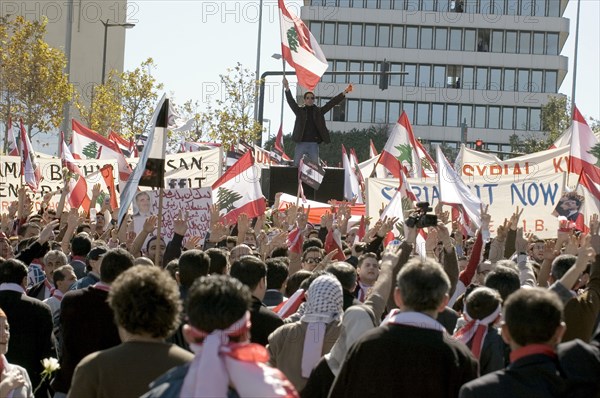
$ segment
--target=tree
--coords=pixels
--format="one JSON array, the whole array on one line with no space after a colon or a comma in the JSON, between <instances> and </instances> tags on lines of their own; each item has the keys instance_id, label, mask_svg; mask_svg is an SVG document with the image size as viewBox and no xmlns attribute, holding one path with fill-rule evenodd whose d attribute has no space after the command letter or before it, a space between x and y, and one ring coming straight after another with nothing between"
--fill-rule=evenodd
<instances>
[{"instance_id":1,"label":"tree","mask_svg":"<svg viewBox=\"0 0 600 398\"><path fill-rule=\"evenodd\" d=\"M13 21L1 21L0 38L2 42L0 49L0 87L2 99L0 103L0 112L7 121L10 116L14 121L21 118L31 137L33 129L39 132L46 132L52 128L57 128L62 120L62 107L71 100L73 95L73 87L68 81L68 77L64 72L66 65L66 58L64 53L60 50L50 47L44 40L46 32L47 19L43 18L39 21L29 21L18 15Z\"/></svg>"},{"instance_id":2,"label":"tree","mask_svg":"<svg viewBox=\"0 0 600 398\"><path fill-rule=\"evenodd\" d=\"M120 74L115 70L110 70L105 84L99 84L94 86L90 106L86 105L78 95L76 99L75 105L79 112L82 120L89 128L101 134L106 136L110 130L117 132L121 132L121 118L123 114L123 107L121 101L121 87Z\"/></svg>"},{"instance_id":3,"label":"tree","mask_svg":"<svg viewBox=\"0 0 600 398\"><path fill-rule=\"evenodd\" d=\"M222 95L207 107L207 111L202 116L200 122L205 128L209 139L221 143L226 146L230 146L241 140L248 142L254 142L262 132L262 126L254 120L253 116L257 82L253 73L238 62L234 68L229 68L226 75L220 75Z\"/></svg>"}]
</instances>

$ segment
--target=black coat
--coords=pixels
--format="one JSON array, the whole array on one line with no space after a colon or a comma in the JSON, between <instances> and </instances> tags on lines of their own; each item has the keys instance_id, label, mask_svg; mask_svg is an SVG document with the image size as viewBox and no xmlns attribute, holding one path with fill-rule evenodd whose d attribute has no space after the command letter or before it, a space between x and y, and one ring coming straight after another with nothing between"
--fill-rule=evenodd
<instances>
[{"instance_id":1,"label":"black coat","mask_svg":"<svg viewBox=\"0 0 600 398\"><path fill-rule=\"evenodd\" d=\"M8 362L24 367L28 373L34 388L38 385L41 379L40 375L43 370L41 359L57 356L52 347L52 333L53 325L51 311L48 305L38 300L15 291L0 291L0 307L6 313L11 333L8 351L6 355Z\"/></svg>"},{"instance_id":2,"label":"black coat","mask_svg":"<svg viewBox=\"0 0 600 398\"><path fill-rule=\"evenodd\" d=\"M557 348L557 359L543 354L535 354L520 358L511 364L506 370L502 370L485 375L464 385L460 391L460 398L482 397L487 398L521 397L525 398L540 397L581 397L591 398L600 396L600 352L598 348L584 343L580 340L576 340L561 344Z\"/></svg>"},{"instance_id":3,"label":"black coat","mask_svg":"<svg viewBox=\"0 0 600 398\"><path fill-rule=\"evenodd\" d=\"M279 316L269 309L257 298L253 296L253 300L251 310L251 327L250 332L251 336L250 341L265 346L268 344L268 337L274 330L283 325L283 321Z\"/></svg>"},{"instance_id":4,"label":"black coat","mask_svg":"<svg viewBox=\"0 0 600 398\"><path fill-rule=\"evenodd\" d=\"M320 137L319 143L323 142L327 143L331 142L328 130L327 129L324 115L336 105L342 102L345 98L345 94L341 93L333 98L321 107L314 106L313 116L315 126ZM288 104L296 116L292 137L293 142L302 142L305 127L307 118L307 112L306 107L298 105L293 96L290 90L286 90L285 93Z\"/></svg>"}]
</instances>

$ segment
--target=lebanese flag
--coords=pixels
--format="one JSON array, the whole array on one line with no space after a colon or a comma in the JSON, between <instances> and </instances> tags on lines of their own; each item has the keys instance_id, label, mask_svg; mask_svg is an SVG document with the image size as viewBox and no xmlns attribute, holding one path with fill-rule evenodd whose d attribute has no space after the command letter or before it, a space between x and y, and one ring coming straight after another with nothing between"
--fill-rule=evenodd
<instances>
[{"instance_id":1,"label":"lebanese flag","mask_svg":"<svg viewBox=\"0 0 600 398\"><path fill-rule=\"evenodd\" d=\"M314 90L320 79L328 67L328 63L316 40L302 20L292 13L287 9L283 0L278 0L280 15L280 26L283 57L291 67L295 69L299 84L303 87L309 90Z\"/></svg>"},{"instance_id":2,"label":"lebanese flag","mask_svg":"<svg viewBox=\"0 0 600 398\"><path fill-rule=\"evenodd\" d=\"M125 157L131 157L133 156L135 144L132 138L128 140L121 136L117 133L111 130L108 135L108 139L117 145Z\"/></svg>"},{"instance_id":3,"label":"lebanese flag","mask_svg":"<svg viewBox=\"0 0 600 398\"><path fill-rule=\"evenodd\" d=\"M427 152L420 142L415 137L409 119L405 112L403 111L391 133L381 154L378 164L382 164L392 176L396 178L400 178L400 170L404 169L406 173L409 177L420 178L434 177L437 171L435 162Z\"/></svg>"},{"instance_id":4,"label":"lebanese flag","mask_svg":"<svg viewBox=\"0 0 600 398\"><path fill-rule=\"evenodd\" d=\"M441 146L437 146L438 174L438 178L439 200L443 203L449 205L456 205L461 213L466 223L474 224L479 228L481 225L481 207L482 203L480 199L474 194L470 190L462 180L459 175L450 164L444 155L440 147Z\"/></svg>"},{"instance_id":5,"label":"lebanese flag","mask_svg":"<svg viewBox=\"0 0 600 398\"><path fill-rule=\"evenodd\" d=\"M75 173L79 175L83 174L76 162L68 146L65 141L64 136L64 132L61 131L60 136L60 143L59 152L62 166L67 168L70 172Z\"/></svg>"},{"instance_id":6,"label":"lebanese flag","mask_svg":"<svg viewBox=\"0 0 600 398\"><path fill-rule=\"evenodd\" d=\"M343 251L341 236L341 231L337 228L333 228L335 229L330 230L327 235L325 241L324 248L326 253L330 253L332 251L336 249L338 250L337 254L332 258L339 261L345 261L346 257Z\"/></svg>"},{"instance_id":7,"label":"lebanese flag","mask_svg":"<svg viewBox=\"0 0 600 398\"><path fill-rule=\"evenodd\" d=\"M114 179L114 171L113 166L109 164L104 166L97 171L84 177L79 172L76 179L69 180L70 191L68 197L68 201L71 207L77 209L82 207L88 214L91 208L95 208L99 203L100 207L108 195L110 199L111 208L116 209L118 205ZM100 183L100 194L96 203L92 204L91 202L93 186Z\"/></svg>"},{"instance_id":8,"label":"lebanese flag","mask_svg":"<svg viewBox=\"0 0 600 398\"><path fill-rule=\"evenodd\" d=\"M73 118L72 120L72 154L75 159L101 159L112 160L116 159L119 167L119 183L125 183L131 174L132 171L125 157L117 144L94 131L84 126Z\"/></svg>"},{"instance_id":9,"label":"lebanese flag","mask_svg":"<svg viewBox=\"0 0 600 398\"><path fill-rule=\"evenodd\" d=\"M553 149L565 146L570 144L571 143L573 126L571 126L561 134L561 136L547 149Z\"/></svg>"},{"instance_id":10,"label":"lebanese flag","mask_svg":"<svg viewBox=\"0 0 600 398\"><path fill-rule=\"evenodd\" d=\"M7 155L10 156L19 156L19 152L17 142L15 137L17 136L15 129L15 128L12 124L12 119L9 118L8 126L7 139Z\"/></svg>"},{"instance_id":11,"label":"lebanese flag","mask_svg":"<svg viewBox=\"0 0 600 398\"><path fill-rule=\"evenodd\" d=\"M600 185L600 160L590 153L593 147L598 145L599 141L592 131L584 118L575 106L574 111L572 127L572 136L570 148L569 165L570 172L581 175L586 174L590 181Z\"/></svg>"},{"instance_id":12,"label":"lebanese flag","mask_svg":"<svg viewBox=\"0 0 600 398\"><path fill-rule=\"evenodd\" d=\"M291 161L291 157L290 159L288 155L285 154L283 139L283 135L282 124L281 124L278 131L274 144L274 152L275 152L285 161Z\"/></svg>"},{"instance_id":13,"label":"lebanese flag","mask_svg":"<svg viewBox=\"0 0 600 398\"><path fill-rule=\"evenodd\" d=\"M302 234L303 231L297 226L288 234L287 241L287 245L290 253L302 254L302 248L304 240Z\"/></svg>"},{"instance_id":14,"label":"lebanese flag","mask_svg":"<svg viewBox=\"0 0 600 398\"><path fill-rule=\"evenodd\" d=\"M358 183L359 193L357 203L363 204L365 200L365 180L360 169L357 156L354 148L351 148L349 158L350 162L350 166L352 171L356 177Z\"/></svg>"},{"instance_id":15,"label":"lebanese flag","mask_svg":"<svg viewBox=\"0 0 600 398\"><path fill-rule=\"evenodd\" d=\"M418 201L406 177L403 170L399 179L399 185L394 195L382 213L380 219L382 220L386 217L390 218L393 217L398 217L403 220L407 218L411 210L414 209L414 203Z\"/></svg>"},{"instance_id":16,"label":"lebanese flag","mask_svg":"<svg viewBox=\"0 0 600 398\"><path fill-rule=\"evenodd\" d=\"M237 223L237 216L243 213L247 214L250 219L264 214L266 208L265 199L262 192L259 179L260 175L257 168L254 164L254 159L252 151L248 151L214 183L212 187L213 195L213 202L219 207L221 216L231 224Z\"/></svg>"},{"instance_id":17,"label":"lebanese flag","mask_svg":"<svg viewBox=\"0 0 600 398\"><path fill-rule=\"evenodd\" d=\"M344 172L344 198L350 202L356 198L360 198L359 183L353 170L349 159L347 153L343 144L342 145L342 157Z\"/></svg>"},{"instance_id":18,"label":"lebanese flag","mask_svg":"<svg viewBox=\"0 0 600 398\"><path fill-rule=\"evenodd\" d=\"M40 183L42 179L41 175L41 171L36 161L36 155L33 149L28 135L24 127L22 119L20 121L22 156L22 162L21 175L24 175L25 183L31 188L33 192L37 192Z\"/></svg>"},{"instance_id":19,"label":"lebanese flag","mask_svg":"<svg viewBox=\"0 0 600 398\"><path fill-rule=\"evenodd\" d=\"M581 223L575 223L578 224L584 224L582 225L576 225L577 229L578 229L585 233L589 233L589 225L590 217L595 214L600 214L600 186L589 180L588 174L582 174L576 190L583 198L582 204L580 210L580 214L583 217L578 217L578 222L580 218L582 218Z\"/></svg>"},{"instance_id":20,"label":"lebanese flag","mask_svg":"<svg viewBox=\"0 0 600 398\"><path fill-rule=\"evenodd\" d=\"M386 177L386 173L385 169L382 165L378 164L379 162L379 155L371 138L370 140L369 155L370 159L377 159L375 163L374 172L375 170L375 177L378 178L384 178ZM366 177L367 178L371 177L372 172ZM363 173L363 177L365 177L364 175Z\"/></svg>"}]
</instances>

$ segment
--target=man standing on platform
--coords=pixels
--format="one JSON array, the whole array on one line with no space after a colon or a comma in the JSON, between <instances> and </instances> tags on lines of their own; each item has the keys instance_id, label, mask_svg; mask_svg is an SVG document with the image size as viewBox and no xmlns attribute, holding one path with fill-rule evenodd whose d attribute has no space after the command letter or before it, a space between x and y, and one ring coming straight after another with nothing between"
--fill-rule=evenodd
<instances>
[{"instance_id":1,"label":"man standing on platform","mask_svg":"<svg viewBox=\"0 0 600 398\"><path fill-rule=\"evenodd\" d=\"M283 82L286 98L289 105L296 116L293 132L292 139L296 144L294 158L294 166L297 166L305 153L310 160L318 164L319 160L319 150L318 146L321 142L330 143L330 137L326 125L324 115L334 107L340 103L345 99L345 95L351 92L354 88L351 84L341 93L327 102L324 106L320 107L314 105L315 97L314 92L308 91L304 94L304 106L299 106L291 93L287 79L284 77Z\"/></svg>"}]
</instances>

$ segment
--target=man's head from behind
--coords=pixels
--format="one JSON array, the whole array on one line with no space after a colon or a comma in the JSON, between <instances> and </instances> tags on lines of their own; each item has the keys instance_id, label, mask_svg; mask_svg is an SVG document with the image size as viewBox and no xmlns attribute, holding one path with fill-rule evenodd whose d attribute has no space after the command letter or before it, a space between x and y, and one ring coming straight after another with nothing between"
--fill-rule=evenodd
<instances>
[{"instance_id":1,"label":"man's head from behind","mask_svg":"<svg viewBox=\"0 0 600 398\"><path fill-rule=\"evenodd\" d=\"M288 267L286 263L282 260L278 258L272 258L267 260L266 259L267 273L267 289L272 289L281 291L284 285L288 278L289 274Z\"/></svg>"},{"instance_id":2,"label":"man's head from behind","mask_svg":"<svg viewBox=\"0 0 600 398\"><path fill-rule=\"evenodd\" d=\"M563 254L555 258L552 263L551 268L550 280L552 283L561 279L568 270L576 263L577 257L572 255L567 254ZM570 286L567 288L571 288Z\"/></svg>"},{"instance_id":3,"label":"man's head from behind","mask_svg":"<svg viewBox=\"0 0 600 398\"><path fill-rule=\"evenodd\" d=\"M444 309L448 301L448 294L450 287L450 282L448 277L439 263L428 259L424 260L413 258L404 266L398 275L397 280L397 286L394 295L395 302L402 311L411 311L422 312L435 317L438 313Z\"/></svg>"},{"instance_id":4,"label":"man's head from behind","mask_svg":"<svg viewBox=\"0 0 600 398\"><path fill-rule=\"evenodd\" d=\"M88 254L91 249L92 244L90 239L87 234L78 234L72 239L71 244L71 251L74 256L80 256L84 257Z\"/></svg>"},{"instance_id":5,"label":"man's head from behind","mask_svg":"<svg viewBox=\"0 0 600 398\"><path fill-rule=\"evenodd\" d=\"M206 253L201 250L193 249L185 252L180 256L178 264L179 283L185 288L189 288L197 278L208 275L210 263L210 258Z\"/></svg>"},{"instance_id":6,"label":"man's head from behind","mask_svg":"<svg viewBox=\"0 0 600 398\"><path fill-rule=\"evenodd\" d=\"M139 265L124 271L112 284L108 300L114 314L117 325L130 334L156 338L165 338L169 336L177 329L181 307L178 287L175 281L164 271L157 267L150 267Z\"/></svg>"},{"instance_id":7,"label":"man's head from behind","mask_svg":"<svg viewBox=\"0 0 600 398\"><path fill-rule=\"evenodd\" d=\"M478 287L469 294L466 298L466 310L471 319L482 320L497 311L502 302L500 295L496 290L486 287Z\"/></svg>"},{"instance_id":8,"label":"man's head from behind","mask_svg":"<svg viewBox=\"0 0 600 398\"><path fill-rule=\"evenodd\" d=\"M565 330L565 325L562 321L563 305L557 295L549 290L537 288L522 289L509 297L504 306L504 323L502 329L503 339L509 344L513 350L531 344L544 344L554 346L559 343Z\"/></svg>"},{"instance_id":9,"label":"man's head from behind","mask_svg":"<svg viewBox=\"0 0 600 398\"><path fill-rule=\"evenodd\" d=\"M504 301L512 294L520 289L520 279L517 271L508 267L499 265L485 277L484 286L494 289L499 292L502 299Z\"/></svg>"},{"instance_id":10,"label":"man's head from behind","mask_svg":"<svg viewBox=\"0 0 600 398\"><path fill-rule=\"evenodd\" d=\"M266 279L267 269L265 263L261 260L253 256L247 255L234 262L231 267L230 273L231 277L236 278L249 288L253 295L261 300L264 298L264 294L266 290Z\"/></svg>"},{"instance_id":11,"label":"man's head from behind","mask_svg":"<svg viewBox=\"0 0 600 398\"><path fill-rule=\"evenodd\" d=\"M335 276L341 284L343 289L348 292L353 293L356 288L357 280L357 276L356 269L351 265L346 262L337 261L331 264L326 267L325 271Z\"/></svg>"},{"instance_id":12,"label":"man's head from behind","mask_svg":"<svg viewBox=\"0 0 600 398\"><path fill-rule=\"evenodd\" d=\"M26 288L27 282L27 277L28 269L26 265L21 261L16 259L9 259L0 264L0 283L12 283L20 285Z\"/></svg>"},{"instance_id":13,"label":"man's head from behind","mask_svg":"<svg viewBox=\"0 0 600 398\"><path fill-rule=\"evenodd\" d=\"M133 266L134 258L128 251L119 248L117 249L110 250L103 256L100 271L100 278L103 283L110 284L123 272Z\"/></svg>"},{"instance_id":14,"label":"man's head from behind","mask_svg":"<svg viewBox=\"0 0 600 398\"><path fill-rule=\"evenodd\" d=\"M217 329L224 330L237 321L241 319L251 306L251 291L237 279L222 275L211 275L196 280L190 288L186 301L186 309L189 325L184 326L184 335L189 343L200 342L201 339L193 329L208 334ZM247 335L238 336L229 338L234 341L247 341Z\"/></svg>"}]
</instances>

